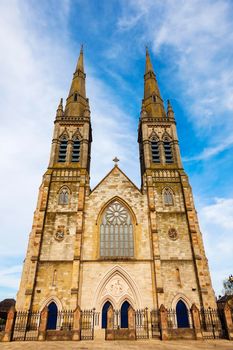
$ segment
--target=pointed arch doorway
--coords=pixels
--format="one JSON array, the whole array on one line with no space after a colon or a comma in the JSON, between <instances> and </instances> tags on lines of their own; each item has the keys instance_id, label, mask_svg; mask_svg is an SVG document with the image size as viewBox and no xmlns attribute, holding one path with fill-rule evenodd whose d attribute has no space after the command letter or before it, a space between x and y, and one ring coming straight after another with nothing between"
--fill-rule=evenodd
<instances>
[{"instance_id":1,"label":"pointed arch doorway","mask_svg":"<svg viewBox=\"0 0 233 350\"><path fill-rule=\"evenodd\" d=\"M102 328L105 328L103 329L107 328L107 312L110 306L112 306L112 304L108 301L103 305L102 312Z\"/></svg>"},{"instance_id":2,"label":"pointed arch doorway","mask_svg":"<svg viewBox=\"0 0 233 350\"><path fill-rule=\"evenodd\" d=\"M189 317L188 310L185 304L182 300L179 300L176 306L177 325L178 328L190 328Z\"/></svg>"},{"instance_id":3,"label":"pointed arch doorway","mask_svg":"<svg viewBox=\"0 0 233 350\"><path fill-rule=\"evenodd\" d=\"M56 329L57 322L58 310L57 306L55 302L51 302L48 306L48 315L47 328L48 330L52 330Z\"/></svg>"},{"instance_id":4,"label":"pointed arch doorway","mask_svg":"<svg viewBox=\"0 0 233 350\"><path fill-rule=\"evenodd\" d=\"M121 317L121 328L128 328L128 310L130 306L129 302L127 301L126 301L122 304L121 309L121 313L120 311Z\"/></svg>"}]
</instances>

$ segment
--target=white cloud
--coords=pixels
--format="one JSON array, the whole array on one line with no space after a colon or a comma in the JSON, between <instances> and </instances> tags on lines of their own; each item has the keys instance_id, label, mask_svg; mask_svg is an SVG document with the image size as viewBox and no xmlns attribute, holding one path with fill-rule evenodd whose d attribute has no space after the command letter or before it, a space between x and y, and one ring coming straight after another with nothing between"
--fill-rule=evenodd
<instances>
[{"instance_id":1,"label":"white cloud","mask_svg":"<svg viewBox=\"0 0 233 350\"><path fill-rule=\"evenodd\" d=\"M233 198L216 198L213 204L199 207L199 214L207 255L212 273L211 275L216 293L221 295L222 287L222 281L232 273L233 263L232 255L233 249Z\"/></svg>"},{"instance_id":2,"label":"white cloud","mask_svg":"<svg viewBox=\"0 0 233 350\"><path fill-rule=\"evenodd\" d=\"M170 65L166 74L168 81L173 82L173 86L179 85L179 91L188 115L195 127L198 134L208 135L207 142L212 143L217 134L222 147L215 148L213 152L207 152L209 157L223 151L223 146L229 147L224 141L229 135L233 121L233 100L232 96L233 86L233 66L232 55L233 23L231 14L233 10L232 3L228 1L197 0L189 1L166 0L162 2L158 0L148 1L136 0L121 4L124 8L123 14L118 23L119 29L125 31L135 29L137 34L137 41L139 45L151 42L153 51L156 57L161 53L161 57L166 56L166 60ZM178 98L177 89L173 89L170 98ZM136 30L140 27L141 31Z\"/></svg>"},{"instance_id":3,"label":"white cloud","mask_svg":"<svg viewBox=\"0 0 233 350\"><path fill-rule=\"evenodd\" d=\"M0 41L2 55L0 57L0 82L1 126L2 130L0 139L1 155L2 170L0 174L1 190L0 210L1 214L1 237L0 254L9 265L12 260L18 259L20 264L25 254L40 182L48 164L54 118L59 98L67 96L68 91L75 65L72 46L67 37L66 27L69 13L69 2L61 2L61 11L54 11L50 23L50 15L46 18L51 11L50 6L32 8L28 2L0 2L0 24L1 28ZM116 94L107 86L96 77L93 68L86 64L87 78L88 85L87 90L92 112L92 121L94 137L92 151L92 188L113 166L112 159L116 154L121 160L123 170L127 163L129 168L137 156L134 151L136 143L136 135L132 136L134 126L131 120L118 105ZM17 288L19 277L11 271L0 267L1 285L5 288ZM131 166L131 176L135 179L135 167ZM56 1L49 4L56 5Z\"/></svg>"}]
</instances>

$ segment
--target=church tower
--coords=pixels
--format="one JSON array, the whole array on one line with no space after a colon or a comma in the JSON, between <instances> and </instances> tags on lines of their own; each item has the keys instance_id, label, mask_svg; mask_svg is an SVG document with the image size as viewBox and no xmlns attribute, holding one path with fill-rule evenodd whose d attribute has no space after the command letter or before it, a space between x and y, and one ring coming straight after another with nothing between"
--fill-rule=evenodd
<instances>
[{"instance_id":1,"label":"church tower","mask_svg":"<svg viewBox=\"0 0 233 350\"><path fill-rule=\"evenodd\" d=\"M16 309L21 310L26 310L30 309L37 310L48 304L50 299L56 302L59 308L62 299L63 306L67 309L75 309L79 303L77 297L79 284L80 266L81 236L83 228L83 211L85 203L85 196L90 190L89 182L90 156L92 137L89 102L86 96L83 48L81 49L64 110L62 98L58 107L54 124L54 130L49 165L40 187L38 201L34 216L33 224L24 265L20 287L17 297ZM40 304L42 299L46 305Z\"/></svg>"},{"instance_id":2,"label":"church tower","mask_svg":"<svg viewBox=\"0 0 233 350\"><path fill-rule=\"evenodd\" d=\"M147 194L149 211L149 217L151 232L153 263L157 303L167 305L173 300L171 307L175 307L175 302L180 298L197 298L197 303L202 307L215 307L215 299L210 278L207 259L205 255L202 237L198 223L191 187L186 174L183 169L180 153L176 128L176 123L171 103L167 101L167 110L166 112L149 54L146 48L146 61L144 79L144 95L139 123L138 136L141 171L141 191Z\"/></svg>"}]
</instances>

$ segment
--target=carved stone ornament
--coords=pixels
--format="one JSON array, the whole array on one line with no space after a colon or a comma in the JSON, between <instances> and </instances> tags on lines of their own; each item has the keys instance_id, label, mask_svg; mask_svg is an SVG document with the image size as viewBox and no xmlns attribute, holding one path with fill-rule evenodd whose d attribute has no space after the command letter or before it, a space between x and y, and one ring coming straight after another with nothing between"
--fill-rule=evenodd
<instances>
[{"instance_id":1,"label":"carved stone ornament","mask_svg":"<svg viewBox=\"0 0 233 350\"><path fill-rule=\"evenodd\" d=\"M55 234L55 239L58 241L62 241L63 240L65 235L64 231L58 230Z\"/></svg>"},{"instance_id":2,"label":"carved stone ornament","mask_svg":"<svg viewBox=\"0 0 233 350\"><path fill-rule=\"evenodd\" d=\"M58 226L55 233L54 234L54 238L58 241L62 241L65 237L66 234L69 234L69 232L65 227L64 225L59 225L61 226Z\"/></svg>"},{"instance_id":3,"label":"carved stone ornament","mask_svg":"<svg viewBox=\"0 0 233 350\"><path fill-rule=\"evenodd\" d=\"M168 235L171 240L177 240L178 239L178 235L176 229L174 228L170 228L168 232Z\"/></svg>"}]
</instances>

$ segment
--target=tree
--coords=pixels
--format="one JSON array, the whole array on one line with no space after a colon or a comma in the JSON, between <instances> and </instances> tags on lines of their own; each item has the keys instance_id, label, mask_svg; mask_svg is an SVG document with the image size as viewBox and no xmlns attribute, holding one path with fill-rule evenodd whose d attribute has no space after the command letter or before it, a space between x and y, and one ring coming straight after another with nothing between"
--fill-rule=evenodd
<instances>
[{"instance_id":1,"label":"tree","mask_svg":"<svg viewBox=\"0 0 233 350\"><path fill-rule=\"evenodd\" d=\"M230 275L229 278L224 280L223 283L224 290L223 291L224 295L233 295L233 275Z\"/></svg>"}]
</instances>

